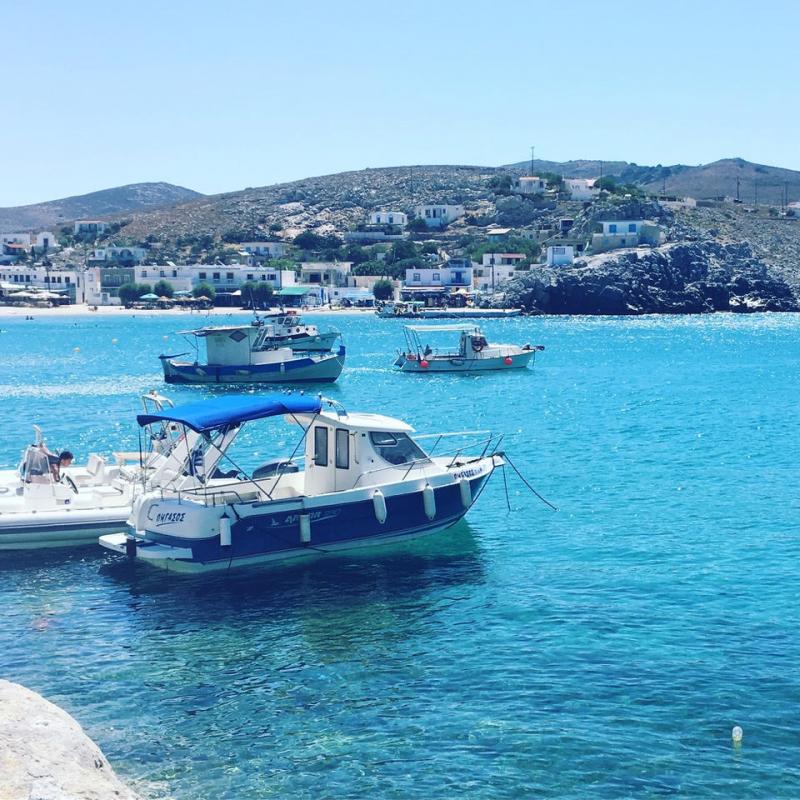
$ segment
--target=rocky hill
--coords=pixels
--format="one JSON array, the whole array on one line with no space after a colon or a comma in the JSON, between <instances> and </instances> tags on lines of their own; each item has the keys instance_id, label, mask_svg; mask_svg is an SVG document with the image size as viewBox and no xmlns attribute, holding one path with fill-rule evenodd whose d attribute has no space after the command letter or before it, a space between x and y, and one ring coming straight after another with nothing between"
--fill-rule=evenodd
<instances>
[{"instance_id":1,"label":"rocky hill","mask_svg":"<svg viewBox=\"0 0 800 800\"><path fill-rule=\"evenodd\" d=\"M0 232L19 232L31 230L53 229L67 222L81 218L104 218L129 214L134 211L171 206L204 196L190 189L162 182L133 184L47 202L24 206L0 208Z\"/></svg>"},{"instance_id":2,"label":"rocky hill","mask_svg":"<svg viewBox=\"0 0 800 800\"><path fill-rule=\"evenodd\" d=\"M643 166L627 162L601 162L597 160L586 160L559 162L536 160L534 166L536 172L551 172L568 177L592 178L601 175L617 178L620 182L638 185L649 193L708 198L729 196L750 203L781 205L788 194L788 202L800 200L800 172L776 167L752 163L739 158L719 160L709 164L696 166L679 165L663 166ZM529 173L531 162L519 162L506 166L509 171Z\"/></svg>"},{"instance_id":3,"label":"rocky hill","mask_svg":"<svg viewBox=\"0 0 800 800\"><path fill-rule=\"evenodd\" d=\"M342 232L365 219L369 211L384 208L411 211L416 204L432 202L463 204L473 210L490 209L488 179L499 170L489 167L463 166L410 166L352 171L202 198L176 208L145 211L131 215L133 220L120 234L136 238L152 234L160 239L171 240L186 236L208 234L221 235L229 231L239 231L256 238L268 235L270 225L281 226L285 238L309 229L322 233Z\"/></svg>"}]
</instances>

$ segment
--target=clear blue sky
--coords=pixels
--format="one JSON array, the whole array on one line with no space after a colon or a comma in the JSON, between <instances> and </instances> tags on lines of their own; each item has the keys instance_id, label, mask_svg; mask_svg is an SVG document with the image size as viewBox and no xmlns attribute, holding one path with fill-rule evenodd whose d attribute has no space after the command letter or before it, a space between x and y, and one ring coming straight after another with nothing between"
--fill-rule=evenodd
<instances>
[{"instance_id":1,"label":"clear blue sky","mask_svg":"<svg viewBox=\"0 0 800 800\"><path fill-rule=\"evenodd\" d=\"M648 164L703 163L731 156L800 170L800 68L796 54L800 3L696 0L692 2L465 2L402 0L395 2L316 2L138 0L134 3L32 1L5 4L2 54L3 120L0 126L0 206L26 204L134 182L164 180L211 194L362 167L434 163L498 165L528 158L532 143L541 159L603 158Z\"/></svg>"}]
</instances>

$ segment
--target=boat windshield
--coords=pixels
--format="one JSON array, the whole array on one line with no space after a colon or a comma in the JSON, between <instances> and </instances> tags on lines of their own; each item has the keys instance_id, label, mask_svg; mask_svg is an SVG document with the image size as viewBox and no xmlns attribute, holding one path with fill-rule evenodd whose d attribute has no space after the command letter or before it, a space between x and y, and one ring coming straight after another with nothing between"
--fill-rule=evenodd
<instances>
[{"instance_id":1,"label":"boat windshield","mask_svg":"<svg viewBox=\"0 0 800 800\"><path fill-rule=\"evenodd\" d=\"M22 466L21 476L24 481L30 483L49 483L51 477L50 462L47 455L43 450L36 446L29 446L26 451Z\"/></svg>"},{"instance_id":2,"label":"boat windshield","mask_svg":"<svg viewBox=\"0 0 800 800\"><path fill-rule=\"evenodd\" d=\"M428 459L425 453L406 433L370 432L370 441L381 458L394 465L404 465L415 461Z\"/></svg>"}]
</instances>

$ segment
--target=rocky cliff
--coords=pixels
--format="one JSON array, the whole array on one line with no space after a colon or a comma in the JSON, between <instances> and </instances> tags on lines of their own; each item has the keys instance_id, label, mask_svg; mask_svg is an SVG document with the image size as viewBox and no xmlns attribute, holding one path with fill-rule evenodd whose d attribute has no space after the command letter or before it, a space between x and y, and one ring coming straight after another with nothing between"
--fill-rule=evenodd
<instances>
[{"instance_id":1,"label":"rocky cliff","mask_svg":"<svg viewBox=\"0 0 800 800\"><path fill-rule=\"evenodd\" d=\"M797 299L787 283L771 274L765 263L755 256L748 242L724 245L714 240L675 245L647 252L641 250L561 268L535 268L508 283L505 303L537 313L630 315L656 313L704 313L718 311L752 312L757 311L800 311Z\"/></svg>"}]
</instances>

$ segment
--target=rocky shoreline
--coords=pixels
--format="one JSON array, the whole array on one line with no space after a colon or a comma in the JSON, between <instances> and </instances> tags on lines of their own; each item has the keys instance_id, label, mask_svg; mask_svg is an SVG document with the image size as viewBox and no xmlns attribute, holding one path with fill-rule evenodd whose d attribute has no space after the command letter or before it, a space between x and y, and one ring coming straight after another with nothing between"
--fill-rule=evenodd
<instances>
[{"instance_id":1,"label":"rocky shoreline","mask_svg":"<svg viewBox=\"0 0 800 800\"><path fill-rule=\"evenodd\" d=\"M597 260L577 261L573 266L554 268L535 267L509 282L503 304L518 306L532 313L606 315L676 314L710 313L724 311L745 313L770 311L787 312L800 310L800 305L791 288L784 280L773 275L767 265L755 255L747 242L724 244L714 241L677 244L647 251L639 250Z\"/></svg>"},{"instance_id":2,"label":"rocky shoreline","mask_svg":"<svg viewBox=\"0 0 800 800\"><path fill-rule=\"evenodd\" d=\"M0 679L0 798L6 800L143 800L119 780L99 747L87 736L74 718L36 693L20 685Z\"/></svg>"}]
</instances>

